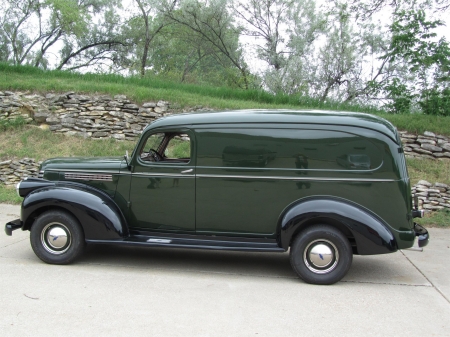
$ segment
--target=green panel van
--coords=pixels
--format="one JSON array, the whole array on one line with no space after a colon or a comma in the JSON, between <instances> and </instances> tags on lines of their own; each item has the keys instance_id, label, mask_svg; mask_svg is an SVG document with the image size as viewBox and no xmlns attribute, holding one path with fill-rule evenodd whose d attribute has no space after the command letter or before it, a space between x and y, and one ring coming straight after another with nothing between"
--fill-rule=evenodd
<instances>
[{"instance_id":1,"label":"green panel van","mask_svg":"<svg viewBox=\"0 0 450 337\"><path fill-rule=\"evenodd\" d=\"M213 113L181 114L159 119L145 128L132 154L119 158L51 158L42 164L40 178L29 178L17 185L18 192L23 198L21 218L5 225L5 232L10 235L14 229L30 230L31 245L37 256L47 263L68 264L82 253L85 244L107 244L226 250L281 252L289 251L292 268L306 283L331 284L340 280L350 268L353 254L366 255L389 253L413 247L420 249L429 242L428 232L412 221L423 214L414 207L406 164L399 136L395 128L386 120L366 114L322 111L251 110Z\"/></svg>"}]
</instances>

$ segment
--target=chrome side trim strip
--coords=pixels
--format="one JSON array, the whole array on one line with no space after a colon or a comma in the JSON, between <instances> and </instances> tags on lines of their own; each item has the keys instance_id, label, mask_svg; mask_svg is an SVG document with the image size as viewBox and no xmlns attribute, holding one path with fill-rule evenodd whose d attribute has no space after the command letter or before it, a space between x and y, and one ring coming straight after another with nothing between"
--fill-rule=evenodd
<instances>
[{"instance_id":1,"label":"chrome side trim strip","mask_svg":"<svg viewBox=\"0 0 450 337\"><path fill-rule=\"evenodd\" d=\"M215 175L201 174L197 174L196 177L205 178L222 178L245 179L259 179L278 180L301 181L332 181L355 182L397 182L393 179L376 179L354 178L335 178L313 177L292 177L270 176L256 176L234 175Z\"/></svg>"},{"instance_id":2,"label":"chrome side trim strip","mask_svg":"<svg viewBox=\"0 0 450 337\"><path fill-rule=\"evenodd\" d=\"M156 173L143 173L139 172L141 173L133 173L130 175L134 176L153 177L160 177L179 178L193 178L196 176L193 174L190 175L186 174L182 174Z\"/></svg>"},{"instance_id":3,"label":"chrome side trim strip","mask_svg":"<svg viewBox=\"0 0 450 337\"><path fill-rule=\"evenodd\" d=\"M91 174L71 173L65 173L65 179L68 180L77 180L98 181L113 181L112 175L98 174Z\"/></svg>"}]
</instances>

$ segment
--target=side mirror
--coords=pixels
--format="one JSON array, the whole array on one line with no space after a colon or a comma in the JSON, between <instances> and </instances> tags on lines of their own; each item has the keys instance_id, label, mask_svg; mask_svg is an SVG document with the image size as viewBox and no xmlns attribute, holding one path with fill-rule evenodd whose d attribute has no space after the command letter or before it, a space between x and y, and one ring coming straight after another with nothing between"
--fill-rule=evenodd
<instances>
[{"instance_id":1,"label":"side mirror","mask_svg":"<svg viewBox=\"0 0 450 337\"><path fill-rule=\"evenodd\" d=\"M126 151L126 155L125 153L124 158L128 167L129 169L130 167L130 160L129 155L127 149Z\"/></svg>"}]
</instances>

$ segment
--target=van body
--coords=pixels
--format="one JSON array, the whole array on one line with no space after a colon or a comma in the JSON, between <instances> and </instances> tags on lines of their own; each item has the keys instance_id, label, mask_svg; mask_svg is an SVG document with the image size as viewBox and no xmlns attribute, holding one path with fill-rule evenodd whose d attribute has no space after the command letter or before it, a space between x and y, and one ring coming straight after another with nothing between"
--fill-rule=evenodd
<instances>
[{"instance_id":1,"label":"van body","mask_svg":"<svg viewBox=\"0 0 450 337\"><path fill-rule=\"evenodd\" d=\"M385 120L368 114L337 112L274 110L252 110L214 113L181 114L159 119L146 127L131 155L123 158L51 158L42 164L40 178L23 180L17 188L23 198L21 218L6 225L5 230L10 234L15 229L31 230L31 244L37 255L47 263L70 263L81 253L84 242L129 245L228 250L285 252L289 250L292 267L302 279L309 283L330 284L339 281L349 269L353 254L365 255L389 253L412 247L415 241L422 247L428 243L428 232L413 222L413 217L420 215L413 207L409 178L400 138L395 128Z\"/></svg>"}]
</instances>

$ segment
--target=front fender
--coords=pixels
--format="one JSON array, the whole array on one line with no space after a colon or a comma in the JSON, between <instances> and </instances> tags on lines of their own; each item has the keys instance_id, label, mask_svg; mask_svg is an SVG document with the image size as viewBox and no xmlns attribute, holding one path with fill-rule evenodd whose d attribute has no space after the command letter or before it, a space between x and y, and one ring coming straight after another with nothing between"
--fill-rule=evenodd
<instances>
[{"instance_id":1,"label":"front fender","mask_svg":"<svg viewBox=\"0 0 450 337\"><path fill-rule=\"evenodd\" d=\"M95 239L104 240L109 240L120 239L129 235L128 227L122 213L119 208L109 196L95 189L78 185L62 185L56 184L56 186L43 187L30 192L24 199L22 205L22 214L21 219L23 223L23 229L29 229L36 216L49 209L59 208L68 211L76 217L83 228L86 240L91 240Z\"/></svg>"},{"instance_id":2,"label":"front fender","mask_svg":"<svg viewBox=\"0 0 450 337\"><path fill-rule=\"evenodd\" d=\"M313 223L322 223L328 219L332 222L341 224L349 231L356 241L357 250L359 255L367 255L389 253L397 251L398 247L395 238L388 225L380 218L368 210L358 205L347 200L333 197L323 196L303 198L291 205L284 211L280 218L278 226L279 238L279 245L287 250L292 239L299 231Z\"/></svg>"}]
</instances>

